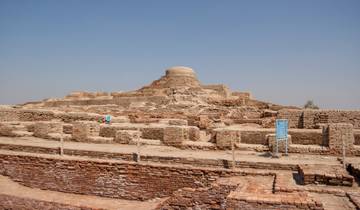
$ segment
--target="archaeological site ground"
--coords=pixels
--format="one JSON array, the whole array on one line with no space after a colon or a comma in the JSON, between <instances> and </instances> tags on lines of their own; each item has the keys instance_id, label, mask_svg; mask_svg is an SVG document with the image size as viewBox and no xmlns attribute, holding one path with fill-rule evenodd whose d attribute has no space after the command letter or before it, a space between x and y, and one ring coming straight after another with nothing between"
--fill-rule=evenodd
<instances>
[{"instance_id":1,"label":"archaeological site ground","mask_svg":"<svg viewBox=\"0 0 360 210\"><path fill-rule=\"evenodd\" d=\"M128 92L74 92L61 99L49 99L17 105L0 105L0 209L120 209L124 210L179 209L281 209L343 210L360 208L360 110L337 110L305 109L274 104L257 100L248 92L232 91L223 84L208 85L201 83L192 69L187 67L174 67L167 69L164 76L137 90ZM288 146L281 140L276 147L275 123L277 119L288 119Z\"/></svg>"}]
</instances>

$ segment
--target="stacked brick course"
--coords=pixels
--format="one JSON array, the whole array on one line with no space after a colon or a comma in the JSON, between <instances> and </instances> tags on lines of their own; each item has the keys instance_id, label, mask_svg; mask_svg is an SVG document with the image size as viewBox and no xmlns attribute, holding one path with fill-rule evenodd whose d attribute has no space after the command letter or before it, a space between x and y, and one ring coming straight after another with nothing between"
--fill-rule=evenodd
<instances>
[{"instance_id":1,"label":"stacked brick course","mask_svg":"<svg viewBox=\"0 0 360 210\"><path fill-rule=\"evenodd\" d=\"M220 177L243 174L243 172L239 172L222 169L212 169L185 167L138 164L126 162L115 161L87 160L72 158L46 157L25 155L18 155L6 154L0 153L0 174L7 176L23 185L34 188L89 195L97 195L106 197L119 198L134 200L146 200L158 197L167 197L177 190L186 187L196 188L210 186L210 183Z\"/></svg>"},{"instance_id":2,"label":"stacked brick course","mask_svg":"<svg viewBox=\"0 0 360 210\"><path fill-rule=\"evenodd\" d=\"M360 145L360 130L354 130L354 144L356 145Z\"/></svg>"},{"instance_id":3,"label":"stacked brick course","mask_svg":"<svg viewBox=\"0 0 360 210\"><path fill-rule=\"evenodd\" d=\"M242 143L251 144L260 144L267 145L267 142L266 135L270 134L275 132L275 129L255 129L251 128L253 129L242 129L241 132L241 141Z\"/></svg>"},{"instance_id":4,"label":"stacked brick course","mask_svg":"<svg viewBox=\"0 0 360 210\"><path fill-rule=\"evenodd\" d=\"M91 136L97 136L99 135L100 127L99 123L90 121L78 121L73 124L72 138L76 141L83 142L87 142Z\"/></svg>"},{"instance_id":5,"label":"stacked brick course","mask_svg":"<svg viewBox=\"0 0 360 210\"><path fill-rule=\"evenodd\" d=\"M0 123L0 136L14 137L16 136L14 132L13 133L14 129L14 128L8 124L6 123Z\"/></svg>"},{"instance_id":6,"label":"stacked brick course","mask_svg":"<svg viewBox=\"0 0 360 210\"><path fill-rule=\"evenodd\" d=\"M288 122L289 128L302 128L303 126L302 115L303 117L303 110L293 109L283 109L278 111L278 115L277 118L280 119L288 119Z\"/></svg>"},{"instance_id":7,"label":"stacked brick course","mask_svg":"<svg viewBox=\"0 0 360 210\"><path fill-rule=\"evenodd\" d=\"M182 126L187 126L188 124L187 120L179 119L169 119L168 122L169 125Z\"/></svg>"},{"instance_id":8,"label":"stacked brick course","mask_svg":"<svg viewBox=\"0 0 360 210\"><path fill-rule=\"evenodd\" d=\"M217 185L206 188L183 188L177 191L168 199L157 207L157 210L161 210L186 209L211 209L215 210L220 209L225 209L226 205L226 198L230 191L235 189L237 186L232 186Z\"/></svg>"},{"instance_id":9,"label":"stacked brick course","mask_svg":"<svg viewBox=\"0 0 360 210\"><path fill-rule=\"evenodd\" d=\"M0 193L0 210L21 209L34 210L45 209L68 210L95 210L94 208L82 206L72 205L63 204L59 203L46 201L38 200L27 198L18 197L6 195L1 195ZM95 209L98 210L103 210L101 209Z\"/></svg>"},{"instance_id":10,"label":"stacked brick course","mask_svg":"<svg viewBox=\"0 0 360 210\"><path fill-rule=\"evenodd\" d=\"M141 133L140 131L128 130L120 130L116 132L116 136L114 140L114 142L124 144L129 144L140 139Z\"/></svg>"},{"instance_id":11,"label":"stacked brick course","mask_svg":"<svg viewBox=\"0 0 360 210\"><path fill-rule=\"evenodd\" d=\"M170 127L166 127L164 131L164 138L163 142L165 145L176 146L181 146L182 144L185 140L185 133L187 132L185 127L179 126L168 126Z\"/></svg>"},{"instance_id":12,"label":"stacked brick course","mask_svg":"<svg viewBox=\"0 0 360 210\"><path fill-rule=\"evenodd\" d=\"M239 144L241 141L241 132L240 130L232 129L218 129L216 135L216 143L217 147L222 148L231 148L232 144Z\"/></svg>"},{"instance_id":13,"label":"stacked brick course","mask_svg":"<svg viewBox=\"0 0 360 210\"><path fill-rule=\"evenodd\" d=\"M289 119L289 128L306 128L310 129L319 128L322 124L333 123L349 123L353 125L355 129L360 129L360 111L356 110L351 111L341 110L317 110L307 109L303 110L289 109L283 109L278 112L277 119Z\"/></svg>"},{"instance_id":14,"label":"stacked brick course","mask_svg":"<svg viewBox=\"0 0 360 210\"><path fill-rule=\"evenodd\" d=\"M34 134L32 134L36 137L43 138L48 138L50 133L63 133L63 126L61 122L54 122L48 121L50 122L36 122L34 126Z\"/></svg>"},{"instance_id":15,"label":"stacked brick course","mask_svg":"<svg viewBox=\"0 0 360 210\"><path fill-rule=\"evenodd\" d=\"M331 151L336 154L342 154L343 150L343 146L345 147L345 151L348 153L352 153L354 146L354 139L353 126L352 124L344 123L336 123L334 124L330 124L326 125L323 129L323 135Z\"/></svg>"},{"instance_id":16,"label":"stacked brick course","mask_svg":"<svg viewBox=\"0 0 360 210\"><path fill-rule=\"evenodd\" d=\"M354 179L353 177L349 175L345 169L339 166L332 166L332 167L320 165L299 165L299 173L302 179L302 183L305 185L310 184L320 184L333 185L352 186Z\"/></svg>"}]
</instances>

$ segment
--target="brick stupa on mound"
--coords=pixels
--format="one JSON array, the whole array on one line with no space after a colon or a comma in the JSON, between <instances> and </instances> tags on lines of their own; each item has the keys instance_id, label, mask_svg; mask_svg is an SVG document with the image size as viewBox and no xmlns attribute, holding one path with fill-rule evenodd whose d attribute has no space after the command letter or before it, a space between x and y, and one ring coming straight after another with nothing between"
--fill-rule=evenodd
<instances>
[{"instance_id":1,"label":"brick stupa on mound","mask_svg":"<svg viewBox=\"0 0 360 210\"><path fill-rule=\"evenodd\" d=\"M180 66L176 66L170 68L166 70L166 74L159 79L154 81L148 86L143 87L142 89L154 89L173 88L201 88L201 85L196 76L196 74L193 69L192 69L188 67Z\"/></svg>"},{"instance_id":2,"label":"brick stupa on mound","mask_svg":"<svg viewBox=\"0 0 360 210\"><path fill-rule=\"evenodd\" d=\"M167 69L165 75L159 79L154 81L149 85L143 87L135 92L135 94L139 94L146 96L166 96L169 101L166 103L179 102L202 103L205 101L208 96L208 94L203 87L197 78L196 74L194 70L188 67L182 66L176 66Z\"/></svg>"}]
</instances>

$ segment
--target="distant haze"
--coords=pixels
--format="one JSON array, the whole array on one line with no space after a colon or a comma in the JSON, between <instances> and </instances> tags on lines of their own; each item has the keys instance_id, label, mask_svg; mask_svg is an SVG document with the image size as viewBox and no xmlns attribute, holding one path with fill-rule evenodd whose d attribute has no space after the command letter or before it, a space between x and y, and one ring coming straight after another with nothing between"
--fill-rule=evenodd
<instances>
[{"instance_id":1,"label":"distant haze","mask_svg":"<svg viewBox=\"0 0 360 210\"><path fill-rule=\"evenodd\" d=\"M206 0L188 1L154 0L105 1L79 0L46 1L40 0L0 0L0 104L13 104L53 97L62 97L72 91L80 90L89 91L114 91L138 89L163 75L166 68L178 65L188 66L194 69L203 84L226 84L233 90L248 91L257 99L279 104L302 106L310 99L323 108L360 109L360 1L356 0L303 0L299 1L277 0L218 1Z\"/></svg>"}]
</instances>

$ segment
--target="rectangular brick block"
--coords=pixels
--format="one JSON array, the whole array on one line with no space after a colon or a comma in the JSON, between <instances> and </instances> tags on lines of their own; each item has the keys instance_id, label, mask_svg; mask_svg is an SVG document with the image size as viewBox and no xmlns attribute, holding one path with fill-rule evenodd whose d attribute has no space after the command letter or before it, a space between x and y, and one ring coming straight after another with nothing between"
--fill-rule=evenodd
<instances>
[{"instance_id":1,"label":"rectangular brick block","mask_svg":"<svg viewBox=\"0 0 360 210\"><path fill-rule=\"evenodd\" d=\"M240 130L232 129L218 129L216 133L216 143L217 147L222 148L231 148L232 141L235 144L239 144L241 141L241 134Z\"/></svg>"},{"instance_id":2,"label":"rectangular brick block","mask_svg":"<svg viewBox=\"0 0 360 210\"><path fill-rule=\"evenodd\" d=\"M90 136L98 136L99 134L100 127L99 123L91 121L78 121L74 123L73 126L72 138L77 141L82 141L86 142Z\"/></svg>"},{"instance_id":3,"label":"rectangular brick block","mask_svg":"<svg viewBox=\"0 0 360 210\"><path fill-rule=\"evenodd\" d=\"M341 154L343 150L343 144L345 147L346 152L351 152L354 146L354 138L353 125L348 123L330 123L332 124L328 124L323 127L323 135L325 139L325 141L328 145L331 151L335 153Z\"/></svg>"},{"instance_id":4,"label":"rectangular brick block","mask_svg":"<svg viewBox=\"0 0 360 210\"><path fill-rule=\"evenodd\" d=\"M127 144L128 144L135 140L135 141L140 139L141 135L141 133L140 131L132 130L120 130L116 132L116 135L114 140L116 143Z\"/></svg>"},{"instance_id":5,"label":"rectangular brick block","mask_svg":"<svg viewBox=\"0 0 360 210\"><path fill-rule=\"evenodd\" d=\"M169 126L164 129L164 136L163 143L166 145L175 146L179 146L185 141L185 137L187 133L186 127L178 126Z\"/></svg>"},{"instance_id":6,"label":"rectangular brick block","mask_svg":"<svg viewBox=\"0 0 360 210\"><path fill-rule=\"evenodd\" d=\"M50 122L36 122L34 125L34 134L32 134L36 137L43 138L48 138L48 134L51 133L62 133L63 131L63 127L61 122L54 122L48 121Z\"/></svg>"}]
</instances>

